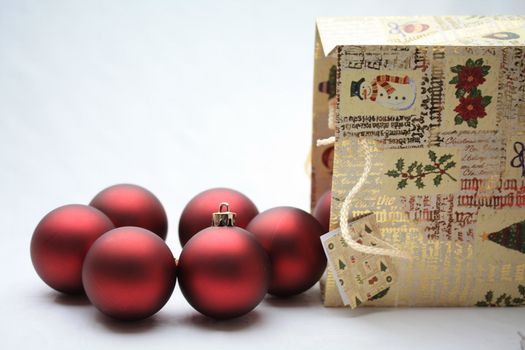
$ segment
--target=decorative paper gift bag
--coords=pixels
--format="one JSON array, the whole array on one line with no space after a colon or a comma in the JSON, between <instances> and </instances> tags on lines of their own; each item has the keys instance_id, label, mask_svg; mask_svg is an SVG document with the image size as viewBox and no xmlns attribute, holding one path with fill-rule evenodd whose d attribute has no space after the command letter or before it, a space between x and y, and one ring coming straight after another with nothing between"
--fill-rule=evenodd
<instances>
[{"instance_id":1,"label":"decorative paper gift bag","mask_svg":"<svg viewBox=\"0 0 525 350\"><path fill-rule=\"evenodd\" d=\"M312 208L323 191L332 189L331 230L340 227L342 203L347 202L347 220L353 219L343 236L338 230L322 240L331 266L321 284L325 306L357 305L355 301L344 300L351 294L360 296L358 304L392 306L507 306L524 305L525 298L525 17L508 16L504 17L414 17L324 18L317 21L314 87L312 170ZM393 247L366 253L355 251L375 240ZM390 284L380 264L384 257L395 274ZM374 222L366 231L359 217L373 212ZM334 248L342 258L341 265L328 247L330 243L339 242L341 251ZM365 284L382 278L384 283L380 291ZM334 137L319 147L316 140ZM412 259L399 259L396 255L409 255ZM363 285L372 291L367 294L360 289ZM347 272L353 263L357 266L351 274ZM364 280L365 266L369 273Z\"/></svg>"}]
</instances>

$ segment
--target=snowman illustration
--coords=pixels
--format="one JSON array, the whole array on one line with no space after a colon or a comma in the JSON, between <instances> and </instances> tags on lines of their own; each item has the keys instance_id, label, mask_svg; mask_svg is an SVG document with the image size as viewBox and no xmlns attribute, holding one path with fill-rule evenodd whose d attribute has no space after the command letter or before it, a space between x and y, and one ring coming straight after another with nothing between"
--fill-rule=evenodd
<instances>
[{"instance_id":1,"label":"snowman illustration","mask_svg":"<svg viewBox=\"0 0 525 350\"><path fill-rule=\"evenodd\" d=\"M397 76L385 74L378 76L370 82L363 78L357 81L352 81L350 91L350 96L359 98L361 100L375 102L386 108L394 110L405 110L409 109L414 105L416 98L416 86L414 80L406 76Z\"/></svg>"}]
</instances>

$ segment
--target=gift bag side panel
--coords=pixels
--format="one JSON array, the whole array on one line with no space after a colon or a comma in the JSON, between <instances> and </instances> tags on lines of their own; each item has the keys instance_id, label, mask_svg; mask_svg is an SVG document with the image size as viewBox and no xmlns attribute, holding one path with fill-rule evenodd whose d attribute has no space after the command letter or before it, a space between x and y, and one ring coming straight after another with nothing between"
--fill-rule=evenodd
<instances>
[{"instance_id":1,"label":"gift bag side panel","mask_svg":"<svg viewBox=\"0 0 525 350\"><path fill-rule=\"evenodd\" d=\"M333 145L317 147L316 144L317 140L327 138L334 135L333 126L329 127L329 113L335 113L335 85L335 70L336 58L324 56L323 50L318 31L316 31L314 65L313 94L312 125L311 172L311 209L313 210L320 196L331 188L333 166L334 150Z\"/></svg>"}]
</instances>

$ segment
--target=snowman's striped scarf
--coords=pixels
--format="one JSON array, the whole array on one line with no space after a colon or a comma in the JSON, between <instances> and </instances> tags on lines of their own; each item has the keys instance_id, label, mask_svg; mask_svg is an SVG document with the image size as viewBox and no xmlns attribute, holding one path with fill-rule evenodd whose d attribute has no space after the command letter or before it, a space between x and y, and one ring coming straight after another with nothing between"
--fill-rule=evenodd
<instances>
[{"instance_id":1,"label":"snowman's striped scarf","mask_svg":"<svg viewBox=\"0 0 525 350\"><path fill-rule=\"evenodd\" d=\"M375 101L377 97L378 89L378 85L385 89L387 94L390 95L396 90L389 83L403 84L404 85L409 84L409 76L402 76L404 77L388 75L380 75L375 78L371 84L372 88L372 92L370 98L371 101Z\"/></svg>"}]
</instances>

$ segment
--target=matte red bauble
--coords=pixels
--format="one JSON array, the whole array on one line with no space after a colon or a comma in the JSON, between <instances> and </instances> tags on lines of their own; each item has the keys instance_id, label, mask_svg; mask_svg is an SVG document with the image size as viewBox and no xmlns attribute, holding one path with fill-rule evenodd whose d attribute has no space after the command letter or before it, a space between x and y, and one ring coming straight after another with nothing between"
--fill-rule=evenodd
<instances>
[{"instance_id":1,"label":"matte red bauble","mask_svg":"<svg viewBox=\"0 0 525 350\"><path fill-rule=\"evenodd\" d=\"M320 222L324 229L325 233L329 231L330 218L331 196L331 192L330 190L323 193L321 197L319 198L313 211L313 216Z\"/></svg>"},{"instance_id":2,"label":"matte red bauble","mask_svg":"<svg viewBox=\"0 0 525 350\"><path fill-rule=\"evenodd\" d=\"M217 209L222 202L227 202L236 212L236 227L245 228L248 224L258 213L258 209L250 199L240 192L226 188L213 188L205 191L198 194L187 204L182 213L179 223L179 237L181 246L185 245L193 235L207 227L211 227L211 219L212 215Z\"/></svg>"},{"instance_id":3,"label":"matte red bauble","mask_svg":"<svg viewBox=\"0 0 525 350\"><path fill-rule=\"evenodd\" d=\"M272 267L272 278L269 289L269 293L278 296L291 296L304 292L315 284L320 278L326 268L326 258L321 244L320 237L325 232L320 223L310 214L302 210L291 207L278 207L268 210L256 216L246 229L253 234L269 255Z\"/></svg>"},{"instance_id":4,"label":"matte red bauble","mask_svg":"<svg viewBox=\"0 0 525 350\"><path fill-rule=\"evenodd\" d=\"M162 239L152 232L138 227L128 227L115 228L104 235L93 244L85 259L82 276L85 290L90 301L103 313L114 318L127 321L144 319L158 312L166 303L172 294L176 281L176 263L171 251Z\"/></svg>"},{"instance_id":5,"label":"matte red bauble","mask_svg":"<svg viewBox=\"0 0 525 350\"><path fill-rule=\"evenodd\" d=\"M82 279L82 265L87 252L96 239L115 227L108 217L98 210L89 206L74 204L60 207L50 212L39 222L32 236L30 252L33 265L40 278L51 287L63 293L76 294L83 292Z\"/></svg>"},{"instance_id":6,"label":"matte red bauble","mask_svg":"<svg viewBox=\"0 0 525 350\"><path fill-rule=\"evenodd\" d=\"M168 226L166 213L160 201L148 190L139 186L130 184L119 184L107 188L98 193L90 203L90 205L104 212L112 221L116 227L129 226L135 226L144 228L153 232L163 239L166 239Z\"/></svg>"},{"instance_id":7,"label":"matte red bauble","mask_svg":"<svg viewBox=\"0 0 525 350\"><path fill-rule=\"evenodd\" d=\"M227 319L244 315L253 309L261 302L268 290L271 269L269 259L266 253L251 234L242 228L231 226L214 226L205 229L196 234L184 247L178 263L178 276L180 288L187 301L199 312L209 317L217 319ZM232 225L231 219L216 219L215 225ZM223 216L232 214L223 212Z\"/></svg>"}]
</instances>

